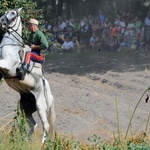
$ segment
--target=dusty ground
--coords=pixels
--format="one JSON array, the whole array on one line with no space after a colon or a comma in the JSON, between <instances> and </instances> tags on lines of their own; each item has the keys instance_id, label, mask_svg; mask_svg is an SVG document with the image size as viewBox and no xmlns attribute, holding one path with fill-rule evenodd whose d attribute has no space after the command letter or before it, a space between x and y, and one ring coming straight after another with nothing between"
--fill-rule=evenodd
<instances>
[{"instance_id":1,"label":"dusty ground","mask_svg":"<svg viewBox=\"0 0 150 150\"><path fill-rule=\"evenodd\" d=\"M116 100L118 100L118 106L120 127L122 134L126 132L130 117L135 107L143 93L150 85L150 51L119 52L105 51L97 51L95 52L88 52L88 55L84 52L72 54L52 55L54 56L47 57L44 66L46 77L49 81L55 100L55 107L57 120L56 123L56 130L60 133L64 133L68 136L72 136L76 139L82 141L87 142L87 138L93 136L91 135L96 134L103 139L109 139L114 137L114 132L117 137ZM14 116L5 117L5 121L2 117L13 112L16 107L19 96L16 92L10 89L4 81L0 88L0 118L2 118L0 121L1 126ZM148 93L146 93L140 103L134 116L131 129L129 133L137 134L146 128L146 122L148 119L150 103L145 103L145 99ZM148 126L148 135L150 135L150 131Z\"/></svg>"}]
</instances>

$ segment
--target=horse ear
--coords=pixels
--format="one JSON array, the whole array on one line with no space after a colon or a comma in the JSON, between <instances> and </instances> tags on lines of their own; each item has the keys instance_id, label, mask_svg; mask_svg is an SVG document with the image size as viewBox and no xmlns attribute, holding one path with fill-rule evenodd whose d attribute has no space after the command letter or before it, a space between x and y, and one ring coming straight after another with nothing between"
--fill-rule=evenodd
<instances>
[{"instance_id":1,"label":"horse ear","mask_svg":"<svg viewBox=\"0 0 150 150\"><path fill-rule=\"evenodd\" d=\"M16 11L19 13L21 12L22 8L20 8Z\"/></svg>"}]
</instances>

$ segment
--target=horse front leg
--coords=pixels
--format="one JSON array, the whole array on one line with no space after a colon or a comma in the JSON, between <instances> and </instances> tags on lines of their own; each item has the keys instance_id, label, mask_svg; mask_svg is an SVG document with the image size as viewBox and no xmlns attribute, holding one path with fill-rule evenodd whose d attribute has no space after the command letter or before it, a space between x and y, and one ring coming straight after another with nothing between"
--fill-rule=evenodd
<instances>
[{"instance_id":1,"label":"horse front leg","mask_svg":"<svg viewBox=\"0 0 150 150\"><path fill-rule=\"evenodd\" d=\"M34 131L37 126L37 124L34 119L32 115L33 114L28 114L27 116L26 114L26 119L29 126L28 132L28 136L26 140L29 141Z\"/></svg>"},{"instance_id":2,"label":"horse front leg","mask_svg":"<svg viewBox=\"0 0 150 150\"><path fill-rule=\"evenodd\" d=\"M20 61L12 61L12 59L10 58L8 59L4 59L0 60L0 70L7 74L9 76L16 76L16 69L19 65Z\"/></svg>"},{"instance_id":3,"label":"horse front leg","mask_svg":"<svg viewBox=\"0 0 150 150\"><path fill-rule=\"evenodd\" d=\"M8 59L4 59L0 60L0 69L7 71L8 71L12 68L12 64L14 64L10 61L11 59L12 58Z\"/></svg>"},{"instance_id":4,"label":"horse front leg","mask_svg":"<svg viewBox=\"0 0 150 150\"><path fill-rule=\"evenodd\" d=\"M32 115L36 110L36 103L34 95L31 93L22 93L24 94L20 94L20 107L21 111L25 113L26 119L28 126L29 126L27 130L28 136L26 138L27 141L29 141L31 137L32 133L33 135L34 130L37 125Z\"/></svg>"},{"instance_id":5,"label":"horse front leg","mask_svg":"<svg viewBox=\"0 0 150 150\"><path fill-rule=\"evenodd\" d=\"M4 71L5 72L12 71L16 71L16 67L18 67L18 66L21 61L19 56L17 48L18 49L20 49L20 46L14 46L16 47L8 46L4 46L2 49L1 54L2 52L1 56L2 55L0 58L0 70Z\"/></svg>"}]
</instances>

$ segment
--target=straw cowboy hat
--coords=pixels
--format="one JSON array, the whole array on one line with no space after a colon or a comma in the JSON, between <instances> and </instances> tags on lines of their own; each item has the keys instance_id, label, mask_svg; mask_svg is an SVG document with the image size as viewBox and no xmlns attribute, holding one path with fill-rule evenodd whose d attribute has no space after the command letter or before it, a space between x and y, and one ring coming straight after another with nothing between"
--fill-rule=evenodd
<instances>
[{"instance_id":1,"label":"straw cowboy hat","mask_svg":"<svg viewBox=\"0 0 150 150\"><path fill-rule=\"evenodd\" d=\"M39 21L35 19L31 19L27 22L29 23L37 25L40 24L37 22Z\"/></svg>"}]
</instances>

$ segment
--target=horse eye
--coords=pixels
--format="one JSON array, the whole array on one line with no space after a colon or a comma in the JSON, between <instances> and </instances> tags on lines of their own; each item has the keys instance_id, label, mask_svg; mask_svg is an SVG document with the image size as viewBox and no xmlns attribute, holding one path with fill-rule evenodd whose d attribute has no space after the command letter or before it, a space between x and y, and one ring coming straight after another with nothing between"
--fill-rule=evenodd
<instances>
[{"instance_id":1,"label":"horse eye","mask_svg":"<svg viewBox=\"0 0 150 150\"><path fill-rule=\"evenodd\" d=\"M10 12L14 15L15 15L15 12Z\"/></svg>"},{"instance_id":2,"label":"horse eye","mask_svg":"<svg viewBox=\"0 0 150 150\"><path fill-rule=\"evenodd\" d=\"M2 18L0 19L3 23L4 22L4 18Z\"/></svg>"}]
</instances>

